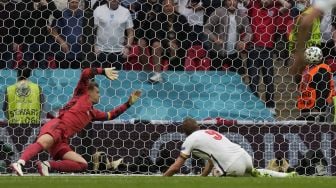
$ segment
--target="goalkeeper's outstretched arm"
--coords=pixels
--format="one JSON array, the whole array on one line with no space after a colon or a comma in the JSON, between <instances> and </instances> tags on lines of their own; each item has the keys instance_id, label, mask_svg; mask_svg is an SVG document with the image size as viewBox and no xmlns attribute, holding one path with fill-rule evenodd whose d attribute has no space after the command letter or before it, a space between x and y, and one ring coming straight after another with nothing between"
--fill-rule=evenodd
<instances>
[{"instance_id":1,"label":"goalkeeper's outstretched arm","mask_svg":"<svg viewBox=\"0 0 336 188\"><path fill-rule=\"evenodd\" d=\"M114 70L115 68L113 67L111 68L87 68L82 71L80 79L74 91L74 96L78 96L83 94L83 93L87 92L90 80L90 79L94 78L95 75L105 75L108 79L112 80L116 80L118 77L118 71Z\"/></svg>"},{"instance_id":2,"label":"goalkeeper's outstretched arm","mask_svg":"<svg viewBox=\"0 0 336 188\"><path fill-rule=\"evenodd\" d=\"M127 102L117 107L111 111L107 112L103 112L95 109L95 113L96 115L94 119L94 121L101 121L112 120L116 118L123 113L139 99L141 95L141 91L140 90L136 90L132 92Z\"/></svg>"}]
</instances>

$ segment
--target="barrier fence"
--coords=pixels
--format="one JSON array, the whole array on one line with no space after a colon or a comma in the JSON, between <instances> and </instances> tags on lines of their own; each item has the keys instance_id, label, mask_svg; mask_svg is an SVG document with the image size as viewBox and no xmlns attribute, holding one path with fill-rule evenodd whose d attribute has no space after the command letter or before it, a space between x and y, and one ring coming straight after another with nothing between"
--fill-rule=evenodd
<instances>
[{"instance_id":1,"label":"barrier fence","mask_svg":"<svg viewBox=\"0 0 336 188\"><path fill-rule=\"evenodd\" d=\"M254 124L238 124L232 126L202 125L202 128L207 128L216 130L228 137L230 140L241 145L254 159L254 167L264 168L267 165L268 161L276 157L285 157L289 162L290 166L294 167L300 164L300 160L308 150L321 150L328 163L328 175L336 175L336 161L335 152L336 148L335 129L335 125L323 124L297 124L258 123ZM71 139L71 146L89 162L90 169L92 169L91 156L97 151L102 151L111 156L115 160L123 157L125 164L134 165L141 157L149 159L153 162L154 172L160 168L155 163L160 156L160 152L163 150L169 151L169 157L174 158L178 156L180 147L185 137L180 131L180 123L162 124L155 124L140 122L134 124L122 123L113 124L108 122L104 123L98 122L90 125L84 130ZM0 140L12 146L15 154L5 160L8 166L11 160L16 160L23 148L34 141L39 129L39 125L10 125L2 124L0 128ZM187 160L185 168L190 171L194 168L199 168L199 163L195 164L192 160ZM36 172L32 163L28 163L26 168L28 172ZM39 161L48 159L47 153L43 153L38 156ZM1 159L6 158L6 154L2 152Z\"/></svg>"}]
</instances>

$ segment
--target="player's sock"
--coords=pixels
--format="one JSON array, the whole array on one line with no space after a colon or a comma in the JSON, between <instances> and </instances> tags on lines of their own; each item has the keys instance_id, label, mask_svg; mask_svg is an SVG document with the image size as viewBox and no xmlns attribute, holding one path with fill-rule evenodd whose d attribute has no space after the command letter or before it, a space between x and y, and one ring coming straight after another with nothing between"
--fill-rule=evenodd
<instances>
[{"instance_id":1,"label":"player's sock","mask_svg":"<svg viewBox=\"0 0 336 188\"><path fill-rule=\"evenodd\" d=\"M22 165L25 165L25 162L29 160L43 150L43 146L40 143L36 142L32 144L27 147L22 154L19 161Z\"/></svg>"},{"instance_id":2,"label":"player's sock","mask_svg":"<svg viewBox=\"0 0 336 188\"><path fill-rule=\"evenodd\" d=\"M60 161L49 161L50 167L52 169L54 169L58 171L65 172L74 172L86 170L88 166L86 163L82 163L70 160L62 160Z\"/></svg>"},{"instance_id":3,"label":"player's sock","mask_svg":"<svg viewBox=\"0 0 336 188\"><path fill-rule=\"evenodd\" d=\"M264 169L255 169L260 173L260 177L288 177L288 173L277 172L275 171Z\"/></svg>"}]
</instances>

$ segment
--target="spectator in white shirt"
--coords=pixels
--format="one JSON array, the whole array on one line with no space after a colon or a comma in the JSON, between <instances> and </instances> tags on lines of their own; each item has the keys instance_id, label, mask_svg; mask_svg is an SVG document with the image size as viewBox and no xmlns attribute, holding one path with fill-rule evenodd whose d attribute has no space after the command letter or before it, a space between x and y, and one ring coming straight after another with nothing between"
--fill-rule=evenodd
<instances>
[{"instance_id":1,"label":"spectator in white shirt","mask_svg":"<svg viewBox=\"0 0 336 188\"><path fill-rule=\"evenodd\" d=\"M107 4L97 7L94 11L94 23L97 30L95 46L95 52L97 55L98 63L104 68L112 66L119 70L122 69L122 65L129 53L129 48L132 44L134 39L133 22L129 10L121 6L119 0L108 0ZM124 34L126 30L127 36L126 42Z\"/></svg>"}]
</instances>

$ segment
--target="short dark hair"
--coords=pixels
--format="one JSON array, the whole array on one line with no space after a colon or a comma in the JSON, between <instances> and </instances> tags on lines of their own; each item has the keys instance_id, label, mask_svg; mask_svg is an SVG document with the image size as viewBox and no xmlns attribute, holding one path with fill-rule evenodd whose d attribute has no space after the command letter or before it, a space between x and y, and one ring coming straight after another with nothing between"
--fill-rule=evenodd
<instances>
[{"instance_id":1,"label":"short dark hair","mask_svg":"<svg viewBox=\"0 0 336 188\"><path fill-rule=\"evenodd\" d=\"M188 118L190 117L186 118L183 122L182 127L182 132L186 134L188 136L194 132L200 129L199 125L197 124L196 120L195 120L192 118Z\"/></svg>"},{"instance_id":2,"label":"short dark hair","mask_svg":"<svg viewBox=\"0 0 336 188\"><path fill-rule=\"evenodd\" d=\"M27 68L20 69L20 67L17 71L17 77L19 81L22 80L28 79L31 75L31 69Z\"/></svg>"},{"instance_id":3,"label":"short dark hair","mask_svg":"<svg viewBox=\"0 0 336 188\"><path fill-rule=\"evenodd\" d=\"M91 80L89 81L88 90L92 90L96 87L99 88L99 87L98 83L93 80Z\"/></svg>"}]
</instances>

